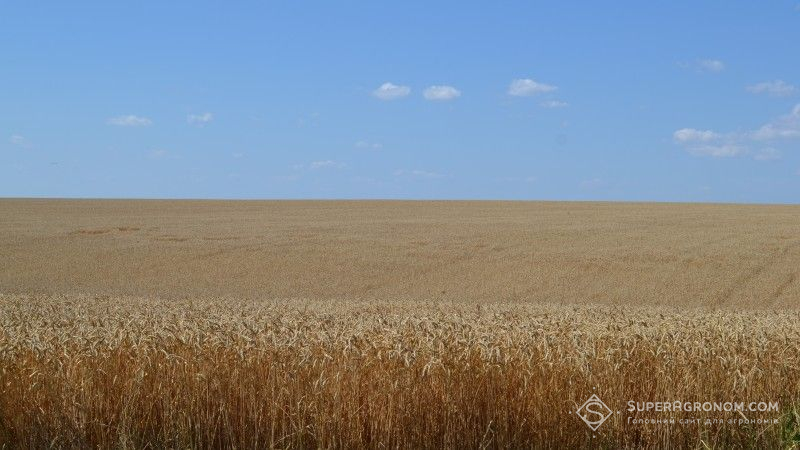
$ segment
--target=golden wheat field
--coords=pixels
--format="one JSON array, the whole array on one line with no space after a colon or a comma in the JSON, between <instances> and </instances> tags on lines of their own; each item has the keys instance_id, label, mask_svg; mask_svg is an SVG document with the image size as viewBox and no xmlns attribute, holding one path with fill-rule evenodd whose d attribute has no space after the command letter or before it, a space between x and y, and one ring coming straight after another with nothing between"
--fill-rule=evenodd
<instances>
[{"instance_id":1,"label":"golden wheat field","mask_svg":"<svg viewBox=\"0 0 800 450\"><path fill-rule=\"evenodd\" d=\"M0 448L799 448L800 432L800 206L508 202L215 201L20 200L0 200ZM584 404L594 393L610 410L594 431L579 416L595 419L596 413ZM738 402L758 408L727 410Z\"/></svg>"}]
</instances>

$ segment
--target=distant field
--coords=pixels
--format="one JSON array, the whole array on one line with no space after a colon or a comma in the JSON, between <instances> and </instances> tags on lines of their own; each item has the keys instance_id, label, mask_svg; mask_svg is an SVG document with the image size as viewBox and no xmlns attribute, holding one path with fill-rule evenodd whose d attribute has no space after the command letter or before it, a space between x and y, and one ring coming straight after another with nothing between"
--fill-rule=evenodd
<instances>
[{"instance_id":1,"label":"distant field","mask_svg":"<svg viewBox=\"0 0 800 450\"><path fill-rule=\"evenodd\" d=\"M275 202L0 200L0 448L678 448L800 448L800 206L486 202ZM627 411L628 402L675 402L775 402L771 411ZM592 393L612 410L606 421L593 432L576 414ZM689 423L639 423L635 420L671 420Z\"/></svg>"},{"instance_id":2,"label":"distant field","mask_svg":"<svg viewBox=\"0 0 800 450\"><path fill-rule=\"evenodd\" d=\"M170 297L198 296L264 298L411 300L572 303L728 307L737 308L798 307L800 295L800 206L499 202L261 201L108 201L0 200L0 293L92 293Z\"/></svg>"}]
</instances>

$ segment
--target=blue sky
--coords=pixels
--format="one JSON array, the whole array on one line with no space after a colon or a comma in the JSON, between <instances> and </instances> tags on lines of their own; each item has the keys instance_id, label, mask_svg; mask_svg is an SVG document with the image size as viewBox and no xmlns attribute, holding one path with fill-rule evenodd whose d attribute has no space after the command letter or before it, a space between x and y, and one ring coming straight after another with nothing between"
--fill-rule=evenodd
<instances>
[{"instance_id":1,"label":"blue sky","mask_svg":"<svg viewBox=\"0 0 800 450\"><path fill-rule=\"evenodd\" d=\"M0 16L0 196L222 198L392 198L693 201L799 203L800 192L800 2L433 2L75 2L3 2Z\"/></svg>"}]
</instances>

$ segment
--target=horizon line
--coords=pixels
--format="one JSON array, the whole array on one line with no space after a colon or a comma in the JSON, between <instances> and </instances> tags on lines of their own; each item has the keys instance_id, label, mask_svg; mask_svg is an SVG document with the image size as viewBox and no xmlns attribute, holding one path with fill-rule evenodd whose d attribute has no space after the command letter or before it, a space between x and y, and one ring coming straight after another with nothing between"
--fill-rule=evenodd
<instances>
[{"instance_id":1,"label":"horizon line","mask_svg":"<svg viewBox=\"0 0 800 450\"><path fill-rule=\"evenodd\" d=\"M24 197L0 196L0 201L28 201L32 200L51 201L178 201L199 202L203 201L214 202L399 202L431 202L520 203L592 203L615 204L659 204L668 205L672 204L689 205L768 206L800 206L800 202L796 203L772 202L743 202L721 201L696 201L662 200L586 199L515 199L493 198L486 199L474 198L375 198L353 197L330 198L298 197L273 198L265 197L122 197L56 197L40 196Z\"/></svg>"}]
</instances>

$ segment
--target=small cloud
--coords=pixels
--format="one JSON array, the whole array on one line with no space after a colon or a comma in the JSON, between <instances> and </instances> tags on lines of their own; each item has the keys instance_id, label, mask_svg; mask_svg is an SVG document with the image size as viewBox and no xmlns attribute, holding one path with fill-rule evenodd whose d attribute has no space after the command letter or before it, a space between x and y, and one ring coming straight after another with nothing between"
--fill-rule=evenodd
<instances>
[{"instance_id":1,"label":"small cloud","mask_svg":"<svg viewBox=\"0 0 800 450\"><path fill-rule=\"evenodd\" d=\"M673 133L674 140L681 145L690 153L697 156L730 157L751 154L755 160L763 161L779 159L781 155L780 151L771 147L765 147L753 154L748 147L758 142L794 139L800 138L800 103L793 108L791 112L763 125L759 128L751 131L721 134L710 130L700 130L689 128L680 129Z\"/></svg>"},{"instance_id":2,"label":"small cloud","mask_svg":"<svg viewBox=\"0 0 800 450\"><path fill-rule=\"evenodd\" d=\"M749 86L746 89L750 92L756 94L766 94L775 97L786 97L794 95L799 92L796 87L781 80L764 82Z\"/></svg>"},{"instance_id":3,"label":"small cloud","mask_svg":"<svg viewBox=\"0 0 800 450\"><path fill-rule=\"evenodd\" d=\"M213 116L211 112L207 112L202 114L189 114L187 117L187 122L191 125L203 126L209 123L213 120Z\"/></svg>"},{"instance_id":4,"label":"small cloud","mask_svg":"<svg viewBox=\"0 0 800 450\"><path fill-rule=\"evenodd\" d=\"M720 135L710 130L700 130L689 128L684 128L673 132L673 138L677 141L682 143L691 142L709 142L720 138Z\"/></svg>"},{"instance_id":5,"label":"small cloud","mask_svg":"<svg viewBox=\"0 0 800 450\"><path fill-rule=\"evenodd\" d=\"M685 128L673 132L673 139L678 143L686 147L686 151L695 156L709 156L717 158L730 157L741 155L747 153L747 148L737 143L738 137L733 135L725 136L710 130L700 130L689 128Z\"/></svg>"},{"instance_id":6,"label":"small cloud","mask_svg":"<svg viewBox=\"0 0 800 450\"><path fill-rule=\"evenodd\" d=\"M345 167L346 165L342 163L330 160L322 160L320 161L314 161L309 164L309 168L313 170L328 168L340 169Z\"/></svg>"},{"instance_id":7,"label":"small cloud","mask_svg":"<svg viewBox=\"0 0 800 450\"><path fill-rule=\"evenodd\" d=\"M756 153L753 158L758 161L772 161L781 159L782 155L780 151L774 148L763 148Z\"/></svg>"},{"instance_id":8,"label":"small cloud","mask_svg":"<svg viewBox=\"0 0 800 450\"><path fill-rule=\"evenodd\" d=\"M451 86L445 85L441 85L437 86L431 86L425 89L423 93L424 98L428 100L441 101L445 101L454 99L460 97L461 93L459 90Z\"/></svg>"},{"instance_id":9,"label":"small cloud","mask_svg":"<svg viewBox=\"0 0 800 450\"><path fill-rule=\"evenodd\" d=\"M725 64L721 60L715 59L704 59L696 61L697 68L705 72L722 72L725 68Z\"/></svg>"},{"instance_id":10,"label":"small cloud","mask_svg":"<svg viewBox=\"0 0 800 450\"><path fill-rule=\"evenodd\" d=\"M24 137L20 135L14 134L9 138L9 142L13 145L22 148L29 148L30 144L28 140Z\"/></svg>"},{"instance_id":11,"label":"small cloud","mask_svg":"<svg viewBox=\"0 0 800 450\"><path fill-rule=\"evenodd\" d=\"M231 154L232 157L236 159L240 159L244 157L245 156L244 153L240 152L235 152Z\"/></svg>"},{"instance_id":12,"label":"small cloud","mask_svg":"<svg viewBox=\"0 0 800 450\"><path fill-rule=\"evenodd\" d=\"M551 101L547 101L540 103L540 106L547 108L563 108L569 106L567 102L555 100L549 100Z\"/></svg>"},{"instance_id":13,"label":"small cloud","mask_svg":"<svg viewBox=\"0 0 800 450\"><path fill-rule=\"evenodd\" d=\"M723 61L716 59L700 59L690 62L679 62L678 65L683 68L696 70L698 72L703 72L707 73L709 72L716 73L721 72L725 69L725 65Z\"/></svg>"},{"instance_id":14,"label":"small cloud","mask_svg":"<svg viewBox=\"0 0 800 450\"><path fill-rule=\"evenodd\" d=\"M443 178L446 176L439 173L423 170L416 169L414 170L405 170L399 169L394 172L394 176L408 176L416 178L435 179L439 178Z\"/></svg>"},{"instance_id":15,"label":"small cloud","mask_svg":"<svg viewBox=\"0 0 800 450\"><path fill-rule=\"evenodd\" d=\"M723 144L721 145L704 145L691 147L687 150L693 155L698 156L708 156L716 158L721 158L738 156L747 152L745 147L733 144Z\"/></svg>"},{"instance_id":16,"label":"small cloud","mask_svg":"<svg viewBox=\"0 0 800 450\"><path fill-rule=\"evenodd\" d=\"M750 134L751 138L755 140L764 141L780 139L789 139L800 138L800 103L793 108L792 112L764 125Z\"/></svg>"},{"instance_id":17,"label":"small cloud","mask_svg":"<svg viewBox=\"0 0 800 450\"><path fill-rule=\"evenodd\" d=\"M714 59L706 59L698 61L698 66L702 69L706 71L715 72L720 72L725 69L725 65L722 61Z\"/></svg>"},{"instance_id":18,"label":"small cloud","mask_svg":"<svg viewBox=\"0 0 800 450\"><path fill-rule=\"evenodd\" d=\"M363 140L360 140L355 143L355 147L361 149L365 149L378 150L384 147L383 146L383 145L379 143L375 142L371 142Z\"/></svg>"},{"instance_id":19,"label":"small cloud","mask_svg":"<svg viewBox=\"0 0 800 450\"><path fill-rule=\"evenodd\" d=\"M406 86L396 85L390 82L386 82L372 92L373 96L381 100L393 100L405 97L409 95L411 91L410 87Z\"/></svg>"},{"instance_id":20,"label":"small cloud","mask_svg":"<svg viewBox=\"0 0 800 450\"><path fill-rule=\"evenodd\" d=\"M554 91L559 89L555 86L537 82L531 79L514 79L511 83L508 89L508 94L512 96L532 96L541 93L545 93Z\"/></svg>"},{"instance_id":21,"label":"small cloud","mask_svg":"<svg viewBox=\"0 0 800 450\"><path fill-rule=\"evenodd\" d=\"M770 123L763 126L754 132L752 134L753 139L763 141L781 139L790 139L800 137L800 130L788 127L784 127L779 124Z\"/></svg>"},{"instance_id":22,"label":"small cloud","mask_svg":"<svg viewBox=\"0 0 800 450\"><path fill-rule=\"evenodd\" d=\"M111 125L120 126L136 127L143 126L148 126L152 124L151 120L147 118L134 115L127 115L123 116L120 116L107 119L107 124Z\"/></svg>"}]
</instances>

